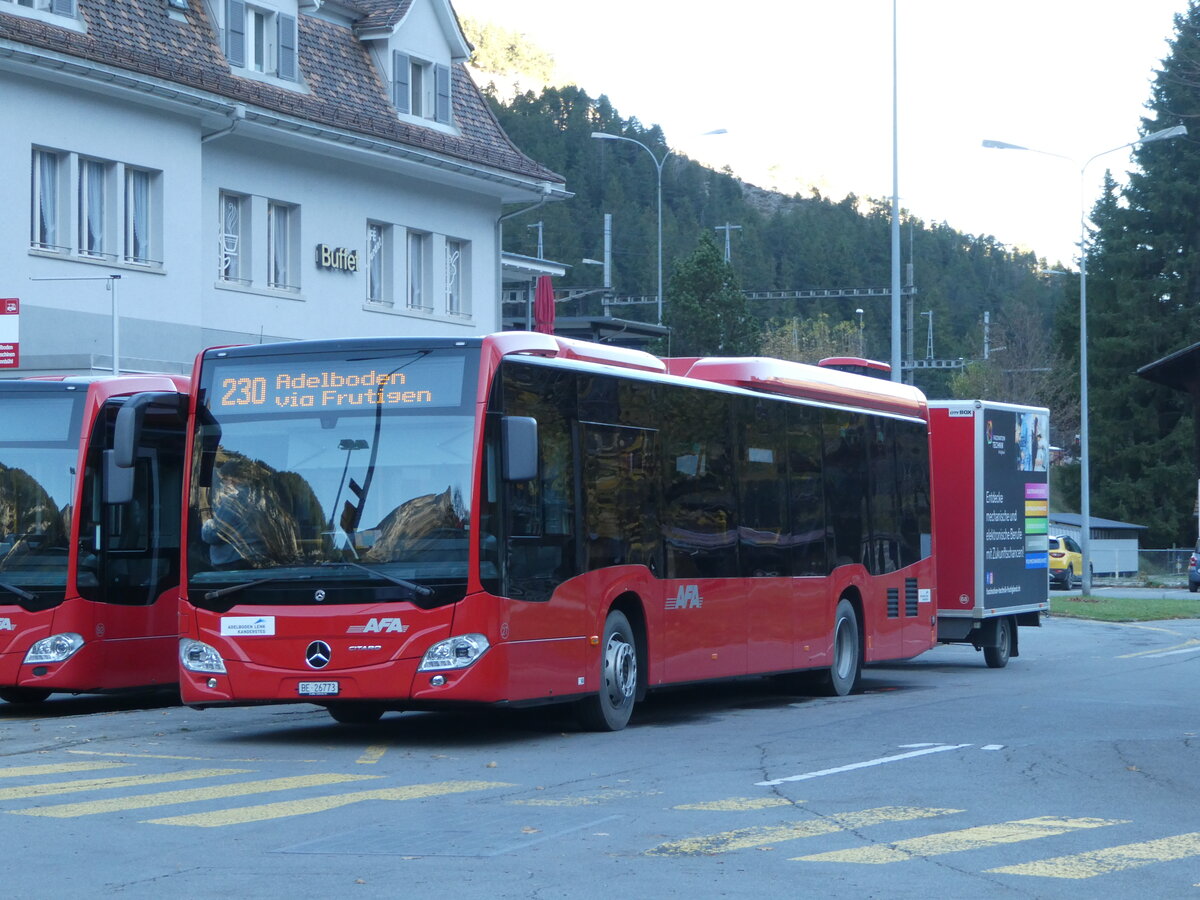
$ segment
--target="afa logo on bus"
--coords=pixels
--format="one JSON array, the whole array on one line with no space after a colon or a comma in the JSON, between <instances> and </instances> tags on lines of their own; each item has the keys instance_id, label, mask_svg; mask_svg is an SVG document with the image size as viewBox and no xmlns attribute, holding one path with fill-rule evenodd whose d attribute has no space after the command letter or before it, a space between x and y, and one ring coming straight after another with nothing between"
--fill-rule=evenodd
<instances>
[{"instance_id":1,"label":"afa logo on bus","mask_svg":"<svg viewBox=\"0 0 1200 900\"><path fill-rule=\"evenodd\" d=\"M665 610L693 609L702 608L703 599L700 595L698 585L681 585L675 597L666 599Z\"/></svg>"}]
</instances>

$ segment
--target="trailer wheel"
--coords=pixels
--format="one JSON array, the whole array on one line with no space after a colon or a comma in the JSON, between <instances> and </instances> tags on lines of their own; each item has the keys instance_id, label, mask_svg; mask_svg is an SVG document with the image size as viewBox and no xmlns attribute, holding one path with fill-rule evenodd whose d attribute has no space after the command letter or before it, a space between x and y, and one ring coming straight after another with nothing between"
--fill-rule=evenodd
<instances>
[{"instance_id":1,"label":"trailer wheel","mask_svg":"<svg viewBox=\"0 0 1200 900\"><path fill-rule=\"evenodd\" d=\"M1002 668L1006 666L1011 656L1012 641L1013 618L1005 616L997 620L996 627L997 637L996 646L990 647L984 647L984 654L986 665L990 668Z\"/></svg>"},{"instance_id":2,"label":"trailer wheel","mask_svg":"<svg viewBox=\"0 0 1200 900\"><path fill-rule=\"evenodd\" d=\"M370 704L354 703L334 703L326 706L327 713L337 722L341 724L360 725L373 724L379 720L385 711L383 707Z\"/></svg>"},{"instance_id":3,"label":"trailer wheel","mask_svg":"<svg viewBox=\"0 0 1200 900\"><path fill-rule=\"evenodd\" d=\"M11 687L6 688L0 688L0 699L11 704L38 704L50 697L51 691L42 689Z\"/></svg>"},{"instance_id":4,"label":"trailer wheel","mask_svg":"<svg viewBox=\"0 0 1200 900\"><path fill-rule=\"evenodd\" d=\"M583 728L592 731L618 731L626 726L632 714L638 685L638 663L634 632L626 616L614 609L607 617L602 644L600 688L597 693L578 702L576 709L577 717Z\"/></svg>"},{"instance_id":5,"label":"trailer wheel","mask_svg":"<svg viewBox=\"0 0 1200 900\"><path fill-rule=\"evenodd\" d=\"M833 633L833 663L822 679L823 692L829 696L846 696L858 689L861 676L862 662L862 648L856 612L852 604L843 598L837 605Z\"/></svg>"}]
</instances>

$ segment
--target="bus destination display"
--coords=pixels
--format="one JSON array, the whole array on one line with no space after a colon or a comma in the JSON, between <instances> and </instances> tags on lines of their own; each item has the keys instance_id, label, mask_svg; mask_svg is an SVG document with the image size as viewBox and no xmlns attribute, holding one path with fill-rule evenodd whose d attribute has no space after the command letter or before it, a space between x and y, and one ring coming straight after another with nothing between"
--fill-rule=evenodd
<instances>
[{"instance_id":1,"label":"bus destination display","mask_svg":"<svg viewBox=\"0 0 1200 900\"><path fill-rule=\"evenodd\" d=\"M463 362L462 356L440 356L420 355L404 360L390 359L372 364L341 361L264 361L249 363L231 363L214 366L207 404L212 411L223 415L280 412L340 412L369 411L380 407L387 410L458 406L461 401Z\"/></svg>"}]
</instances>

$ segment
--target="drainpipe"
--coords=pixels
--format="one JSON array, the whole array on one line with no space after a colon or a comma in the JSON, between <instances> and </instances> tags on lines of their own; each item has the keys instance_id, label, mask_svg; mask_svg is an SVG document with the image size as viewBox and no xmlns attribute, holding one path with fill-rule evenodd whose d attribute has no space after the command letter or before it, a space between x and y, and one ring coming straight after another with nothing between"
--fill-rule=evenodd
<instances>
[{"instance_id":1,"label":"drainpipe","mask_svg":"<svg viewBox=\"0 0 1200 900\"><path fill-rule=\"evenodd\" d=\"M244 105L240 104L235 104L227 114L231 122L228 126L217 131L201 136L201 142L202 144L231 133L241 121L245 120L246 110Z\"/></svg>"},{"instance_id":2,"label":"drainpipe","mask_svg":"<svg viewBox=\"0 0 1200 900\"><path fill-rule=\"evenodd\" d=\"M498 304L497 308L501 313L500 320L497 324L497 330L503 330L502 312L503 277L502 272L503 222L509 219L535 210L547 203L553 191L553 185L549 182L540 182L541 196L538 201L515 211L501 215L496 219L495 234L496 246L497 250L496 259L494 293Z\"/></svg>"}]
</instances>

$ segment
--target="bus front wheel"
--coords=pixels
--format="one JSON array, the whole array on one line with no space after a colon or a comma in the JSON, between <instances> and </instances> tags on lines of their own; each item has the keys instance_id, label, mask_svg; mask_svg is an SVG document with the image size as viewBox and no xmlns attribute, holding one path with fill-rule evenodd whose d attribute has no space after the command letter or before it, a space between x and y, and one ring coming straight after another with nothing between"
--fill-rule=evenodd
<instances>
[{"instance_id":1,"label":"bus front wheel","mask_svg":"<svg viewBox=\"0 0 1200 900\"><path fill-rule=\"evenodd\" d=\"M830 696L846 696L858 689L861 676L862 662L862 647L856 612L852 604L847 599L841 599L838 604L835 616L832 651L833 662L823 679L823 692Z\"/></svg>"},{"instance_id":2,"label":"bus front wheel","mask_svg":"<svg viewBox=\"0 0 1200 900\"><path fill-rule=\"evenodd\" d=\"M634 633L628 619L621 611L613 610L607 617L603 634L599 692L578 702L577 711L579 722L585 729L593 731L618 731L626 726L632 714L638 685L638 662Z\"/></svg>"}]
</instances>

